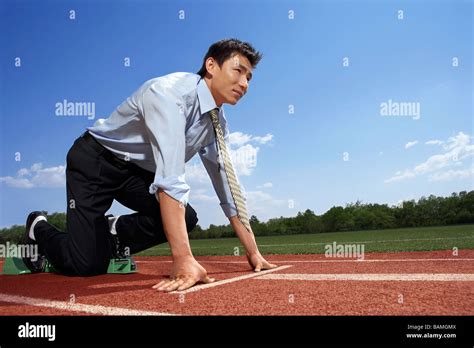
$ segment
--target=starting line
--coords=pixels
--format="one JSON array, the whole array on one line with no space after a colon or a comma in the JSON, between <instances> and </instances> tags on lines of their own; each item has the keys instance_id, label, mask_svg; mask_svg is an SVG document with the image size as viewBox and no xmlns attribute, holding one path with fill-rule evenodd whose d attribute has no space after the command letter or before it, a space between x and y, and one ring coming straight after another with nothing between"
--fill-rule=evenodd
<instances>
[{"instance_id":1,"label":"starting line","mask_svg":"<svg viewBox=\"0 0 474 348\"><path fill-rule=\"evenodd\" d=\"M292 267L292 266L288 265L286 266L282 266L278 267L268 270L258 272L254 272L254 273L236 277L227 279L220 281L216 281L212 283L199 285L190 288L186 290L180 291L174 291L168 293L170 294L184 294L194 292L201 290L210 288L226 284L242 280L254 278L259 277L263 275L266 275L273 272L278 271Z\"/></svg>"}]
</instances>

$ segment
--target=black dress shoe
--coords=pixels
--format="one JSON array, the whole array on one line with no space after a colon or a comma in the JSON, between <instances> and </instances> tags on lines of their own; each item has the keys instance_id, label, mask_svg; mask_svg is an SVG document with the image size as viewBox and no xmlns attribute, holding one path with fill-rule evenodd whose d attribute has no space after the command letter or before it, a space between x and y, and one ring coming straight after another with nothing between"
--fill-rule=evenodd
<instances>
[{"instance_id":1,"label":"black dress shoe","mask_svg":"<svg viewBox=\"0 0 474 348\"><path fill-rule=\"evenodd\" d=\"M40 211L34 211L29 214L26 222L26 226L24 235L22 239L19 244L27 246L28 250L27 253L24 247L23 252L22 259L24 263L32 273L43 272L46 262L46 257L39 252L38 246L33 247L39 243L29 237L29 231L34 220L39 216L44 216L46 219L46 215ZM35 248L37 252L36 255L32 255Z\"/></svg>"}]
</instances>

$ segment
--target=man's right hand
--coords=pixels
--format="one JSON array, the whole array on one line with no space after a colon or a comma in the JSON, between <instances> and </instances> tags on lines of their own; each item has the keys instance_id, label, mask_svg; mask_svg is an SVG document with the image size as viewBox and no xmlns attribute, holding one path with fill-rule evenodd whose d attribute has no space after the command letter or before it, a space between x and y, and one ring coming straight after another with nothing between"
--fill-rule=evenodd
<instances>
[{"instance_id":1,"label":"man's right hand","mask_svg":"<svg viewBox=\"0 0 474 348\"><path fill-rule=\"evenodd\" d=\"M175 259L173 263L172 270L169 280L164 280L153 286L154 290L168 292L177 290L180 291L188 289L198 283L211 283L216 280L213 278L209 278L205 269L192 257L188 257L180 259Z\"/></svg>"}]
</instances>

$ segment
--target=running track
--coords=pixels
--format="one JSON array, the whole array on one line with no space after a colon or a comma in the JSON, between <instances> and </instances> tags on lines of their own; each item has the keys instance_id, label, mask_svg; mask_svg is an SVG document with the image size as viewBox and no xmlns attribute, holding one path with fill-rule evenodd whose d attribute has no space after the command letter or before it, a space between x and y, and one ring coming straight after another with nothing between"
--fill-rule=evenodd
<instances>
[{"instance_id":1,"label":"running track","mask_svg":"<svg viewBox=\"0 0 474 348\"><path fill-rule=\"evenodd\" d=\"M266 255L269 261L278 265L278 269L253 273L244 257L229 256L195 257L217 281L207 285L200 285L183 292L160 293L150 288L167 276L171 263L170 257L136 257L139 273L130 275L107 275L88 278L66 277L54 274L40 274L16 276L0 275L0 315L474 315L474 250L460 250L456 257L449 251L389 253L366 253L363 262L352 259L327 258L323 255Z\"/></svg>"}]
</instances>

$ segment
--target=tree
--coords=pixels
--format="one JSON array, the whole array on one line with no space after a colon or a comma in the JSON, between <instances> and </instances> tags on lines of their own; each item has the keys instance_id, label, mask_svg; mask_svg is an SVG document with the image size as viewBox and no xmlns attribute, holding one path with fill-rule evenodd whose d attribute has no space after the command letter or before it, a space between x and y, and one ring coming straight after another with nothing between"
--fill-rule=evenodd
<instances>
[{"instance_id":1,"label":"tree","mask_svg":"<svg viewBox=\"0 0 474 348\"><path fill-rule=\"evenodd\" d=\"M332 232L339 231L344 219L344 208L339 206L337 207L334 206L323 215L322 219L324 226L324 230L327 232Z\"/></svg>"}]
</instances>

